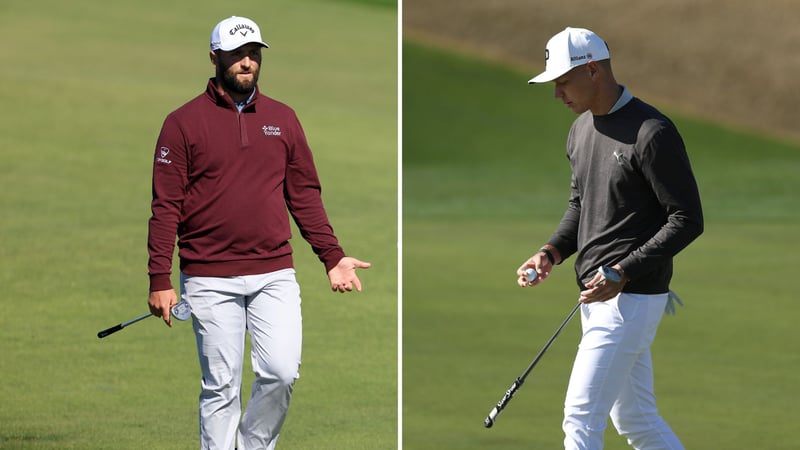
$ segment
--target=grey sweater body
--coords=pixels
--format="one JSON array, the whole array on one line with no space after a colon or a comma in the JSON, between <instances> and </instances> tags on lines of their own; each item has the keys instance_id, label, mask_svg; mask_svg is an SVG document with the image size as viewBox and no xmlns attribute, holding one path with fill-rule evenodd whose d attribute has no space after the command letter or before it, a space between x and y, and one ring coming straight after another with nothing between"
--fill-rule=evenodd
<instances>
[{"instance_id":1,"label":"grey sweater body","mask_svg":"<svg viewBox=\"0 0 800 450\"><path fill-rule=\"evenodd\" d=\"M594 275L598 266L619 264L630 279L622 292L648 294L668 292L673 270L673 257L703 232L703 217L698 188L683 141L674 124L656 109L635 97L614 113L603 116L594 116L588 111L579 116L572 125L567 142L567 157L572 168L571 193L567 209L557 229L548 242L559 250L563 260L576 253L575 269L578 285L582 288Z\"/></svg>"}]
</instances>

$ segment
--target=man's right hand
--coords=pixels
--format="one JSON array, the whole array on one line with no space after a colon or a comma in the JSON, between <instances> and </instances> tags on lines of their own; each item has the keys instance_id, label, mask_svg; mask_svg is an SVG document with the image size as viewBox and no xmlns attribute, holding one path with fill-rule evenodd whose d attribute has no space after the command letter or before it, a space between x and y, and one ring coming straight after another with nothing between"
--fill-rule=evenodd
<instances>
[{"instance_id":1,"label":"man's right hand","mask_svg":"<svg viewBox=\"0 0 800 450\"><path fill-rule=\"evenodd\" d=\"M172 326L170 313L171 307L177 304L177 296L174 289L167 290L150 292L148 302L150 312L154 315L163 319L166 325L170 327Z\"/></svg>"},{"instance_id":2,"label":"man's right hand","mask_svg":"<svg viewBox=\"0 0 800 450\"><path fill-rule=\"evenodd\" d=\"M519 267L517 271L518 279L518 285L522 287L533 286L537 285L548 278L554 266L545 252L540 250ZM537 276L535 280L530 282L526 280L525 271L530 268L535 269ZM560 258L560 253L553 246L547 246L547 248L556 259L557 262Z\"/></svg>"},{"instance_id":3,"label":"man's right hand","mask_svg":"<svg viewBox=\"0 0 800 450\"><path fill-rule=\"evenodd\" d=\"M552 266L546 256L541 253L537 253L530 258L518 268L517 272L518 278L517 282L520 287L534 286L542 282L549 276L552 269ZM530 282L526 280L525 271L530 268L535 269L537 276L535 280Z\"/></svg>"}]
</instances>

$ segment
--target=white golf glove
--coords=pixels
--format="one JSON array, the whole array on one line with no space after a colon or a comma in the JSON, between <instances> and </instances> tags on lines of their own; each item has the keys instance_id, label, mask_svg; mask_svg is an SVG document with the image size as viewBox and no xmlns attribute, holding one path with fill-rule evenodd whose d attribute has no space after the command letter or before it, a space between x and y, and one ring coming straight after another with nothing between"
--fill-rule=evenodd
<instances>
[{"instance_id":1,"label":"white golf glove","mask_svg":"<svg viewBox=\"0 0 800 450\"><path fill-rule=\"evenodd\" d=\"M675 315L676 309L675 305L676 301L680 306L683 306L683 302L680 298L674 291L670 290L668 293L668 299L665 308L665 314L671 315Z\"/></svg>"}]
</instances>

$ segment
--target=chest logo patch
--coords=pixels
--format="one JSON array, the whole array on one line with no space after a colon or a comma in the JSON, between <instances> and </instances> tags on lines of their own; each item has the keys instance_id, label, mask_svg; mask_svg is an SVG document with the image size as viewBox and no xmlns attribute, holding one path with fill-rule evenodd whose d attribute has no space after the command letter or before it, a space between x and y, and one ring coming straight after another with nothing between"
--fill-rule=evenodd
<instances>
[{"instance_id":1,"label":"chest logo patch","mask_svg":"<svg viewBox=\"0 0 800 450\"><path fill-rule=\"evenodd\" d=\"M280 127L272 125L266 125L262 127L263 133L264 131L265 136L281 136L281 131Z\"/></svg>"}]
</instances>

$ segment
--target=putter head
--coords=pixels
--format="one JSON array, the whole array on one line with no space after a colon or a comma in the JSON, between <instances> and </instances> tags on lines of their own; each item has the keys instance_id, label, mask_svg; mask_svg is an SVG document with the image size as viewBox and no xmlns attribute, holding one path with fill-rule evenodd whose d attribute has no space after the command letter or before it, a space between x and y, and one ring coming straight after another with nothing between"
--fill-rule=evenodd
<instances>
[{"instance_id":1,"label":"putter head","mask_svg":"<svg viewBox=\"0 0 800 450\"><path fill-rule=\"evenodd\" d=\"M598 271L602 277L600 283L604 282L605 280L609 280L615 283L619 283L621 281L622 277L621 273L617 270L609 266L603 266L599 267Z\"/></svg>"},{"instance_id":2,"label":"putter head","mask_svg":"<svg viewBox=\"0 0 800 450\"><path fill-rule=\"evenodd\" d=\"M179 320L184 321L188 320L191 316L191 309L190 305L186 302L182 300L171 308L171 312L174 317Z\"/></svg>"}]
</instances>

